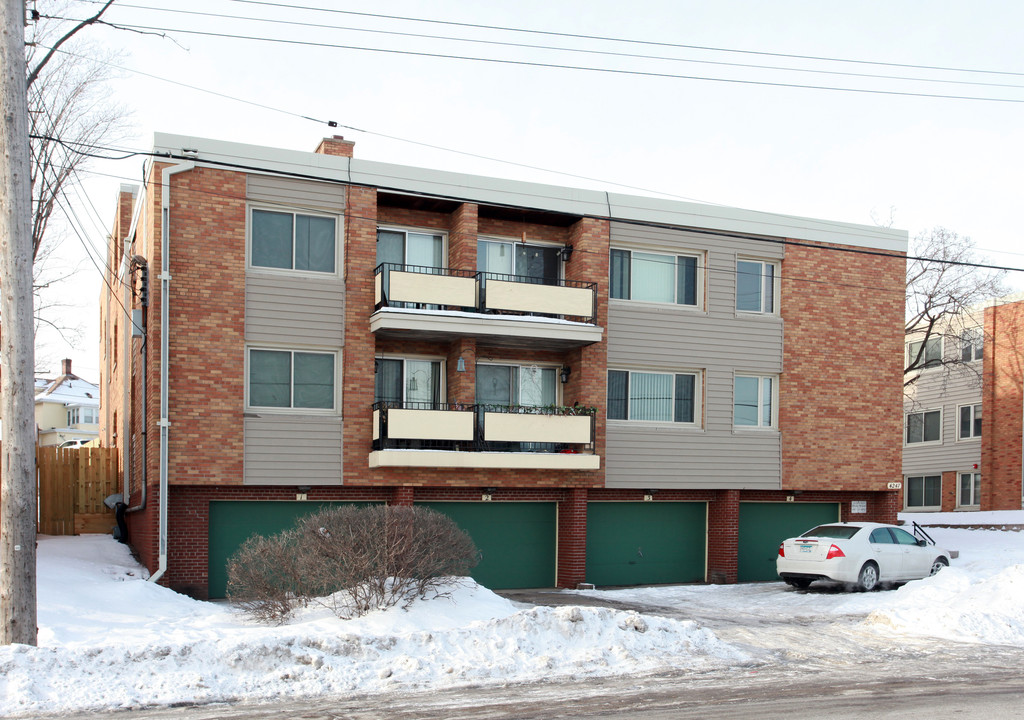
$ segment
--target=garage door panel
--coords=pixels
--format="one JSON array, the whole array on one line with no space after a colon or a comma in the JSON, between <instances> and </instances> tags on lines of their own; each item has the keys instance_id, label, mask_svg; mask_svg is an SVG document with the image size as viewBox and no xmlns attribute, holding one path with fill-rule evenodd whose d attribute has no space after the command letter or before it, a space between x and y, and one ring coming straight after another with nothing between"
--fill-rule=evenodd
<instances>
[{"instance_id":1,"label":"garage door panel","mask_svg":"<svg viewBox=\"0 0 1024 720\"><path fill-rule=\"evenodd\" d=\"M448 516L474 540L481 558L470 575L480 584L493 589L552 587L556 581L557 529L557 505L553 503L484 503L462 502L428 502L423 504Z\"/></svg>"},{"instance_id":2,"label":"garage door panel","mask_svg":"<svg viewBox=\"0 0 1024 720\"><path fill-rule=\"evenodd\" d=\"M587 526L586 579L597 585L628 585L691 582L701 582L705 579L706 559L706 503L630 503L596 502L588 505Z\"/></svg>"},{"instance_id":3,"label":"garage door panel","mask_svg":"<svg viewBox=\"0 0 1024 720\"><path fill-rule=\"evenodd\" d=\"M738 578L739 582L770 581L779 580L775 567L779 544L786 538L797 536L819 524L838 522L840 515L838 503L821 503L741 502L739 508L738 555Z\"/></svg>"}]
</instances>

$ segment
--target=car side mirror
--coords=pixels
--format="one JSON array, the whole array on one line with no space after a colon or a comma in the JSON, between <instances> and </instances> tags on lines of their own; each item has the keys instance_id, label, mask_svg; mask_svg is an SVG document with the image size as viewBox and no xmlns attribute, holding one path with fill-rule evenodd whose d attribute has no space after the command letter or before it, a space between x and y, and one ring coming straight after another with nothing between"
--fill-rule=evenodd
<instances>
[{"instance_id":1,"label":"car side mirror","mask_svg":"<svg viewBox=\"0 0 1024 720\"><path fill-rule=\"evenodd\" d=\"M927 547L928 544L926 540L922 539L918 539L916 544L920 547Z\"/></svg>"}]
</instances>

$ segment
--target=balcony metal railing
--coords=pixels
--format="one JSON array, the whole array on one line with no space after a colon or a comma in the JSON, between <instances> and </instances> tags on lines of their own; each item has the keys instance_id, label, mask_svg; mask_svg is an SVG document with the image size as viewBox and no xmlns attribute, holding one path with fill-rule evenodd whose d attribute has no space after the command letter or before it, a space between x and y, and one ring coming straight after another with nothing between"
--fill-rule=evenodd
<instances>
[{"instance_id":1,"label":"balcony metal railing","mask_svg":"<svg viewBox=\"0 0 1024 720\"><path fill-rule=\"evenodd\" d=\"M386 263L375 268L375 309L386 307L416 308L438 310L454 310L482 313L553 317L589 324L596 323L597 283L543 279L535 277Z\"/></svg>"},{"instance_id":2,"label":"balcony metal railing","mask_svg":"<svg viewBox=\"0 0 1024 720\"><path fill-rule=\"evenodd\" d=\"M594 453L596 408L550 406L514 406L478 404L381 401L373 404L373 450L400 449L442 450L472 452L577 453Z\"/></svg>"}]
</instances>

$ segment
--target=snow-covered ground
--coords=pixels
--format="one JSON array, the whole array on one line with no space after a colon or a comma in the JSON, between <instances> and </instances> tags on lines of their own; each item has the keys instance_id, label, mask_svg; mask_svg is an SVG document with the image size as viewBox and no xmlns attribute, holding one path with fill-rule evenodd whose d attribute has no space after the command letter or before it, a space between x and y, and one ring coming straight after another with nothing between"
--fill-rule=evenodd
<instances>
[{"instance_id":1,"label":"snow-covered ground","mask_svg":"<svg viewBox=\"0 0 1024 720\"><path fill-rule=\"evenodd\" d=\"M850 618L861 632L1024 647L1024 532L936 528L930 531L938 544L961 552L949 570L890 592L858 593L797 592L778 582L728 586L676 586L576 593L665 608L669 617L584 606L522 607L468 581L444 597L421 601L408 610L393 609L342 622L323 610L309 608L281 627L255 624L224 603L201 603L149 583L124 547L105 535L39 538L39 647L0 647L0 717L25 716L47 713L235 700L257 701L653 672L669 668L728 672L767 662L764 656L751 655L749 644L725 642L706 626L710 618L749 621L755 633L758 621L783 617ZM1000 514L999 523L1024 524L1023 513ZM983 522L976 512L958 522ZM675 618L702 617L704 623Z\"/></svg>"}]
</instances>

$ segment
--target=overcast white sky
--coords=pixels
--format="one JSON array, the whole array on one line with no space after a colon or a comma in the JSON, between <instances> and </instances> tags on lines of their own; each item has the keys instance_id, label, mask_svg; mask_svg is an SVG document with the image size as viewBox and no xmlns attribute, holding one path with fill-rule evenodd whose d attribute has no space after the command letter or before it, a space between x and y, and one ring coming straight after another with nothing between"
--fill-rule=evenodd
<instances>
[{"instance_id":1,"label":"overcast white sky","mask_svg":"<svg viewBox=\"0 0 1024 720\"><path fill-rule=\"evenodd\" d=\"M338 133L356 141L356 155L366 159L553 183L670 196L753 209L856 223L889 222L913 235L938 225L971 237L989 262L1024 268L1024 246L1017 226L1024 150L1024 3L934 0L841 3L787 0L699 1L520 0L516 2L281 0L278 6L241 0L118 1L105 17L109 22L165 29L172 39L107 28L89 29L89 40L122 51L122 67L276 108L269 110L118 69L110 94L130 109L134 137L118 146L145 151L158 131L312 151L322 136ZM73 348L51 337L41 350L36 365L56 375L61 357L72 356L77 374L98 381L98 272L89 264L59 292L86 330ZM79 212L90 243L102 249L119 183L140 180L142 158L91 164ZM518 65L186 34L182 29L371 48L604 68L683 76L661 77ZM521 33L283 8L281 4L666 43L646 45ZM358 32L356 28L677 58L657 60ZM642 188L649 193L433 150L384 135ZM921 94L999 98L999 102L758 85L750 81ZM951 68L959 72L781 57L766 53ZM68 263L85 258L79 238L70 233L60 251ZM80 18L96 11L94 3L75 1L67 13ZM276 19L274 23L203 16L194 12ZM287 25L284 21L340 26L346 30ZM1008 277L1015 289L1024 289L1024 272ZM339 122L338 130L295 115ZM185 13L155 10L158 3Z\"/></svg>"}]
</instances>

